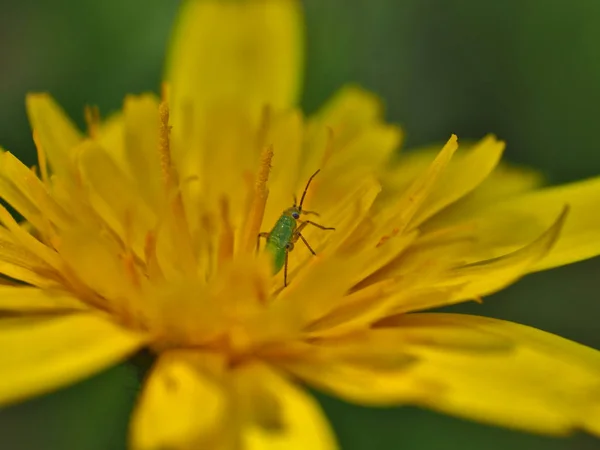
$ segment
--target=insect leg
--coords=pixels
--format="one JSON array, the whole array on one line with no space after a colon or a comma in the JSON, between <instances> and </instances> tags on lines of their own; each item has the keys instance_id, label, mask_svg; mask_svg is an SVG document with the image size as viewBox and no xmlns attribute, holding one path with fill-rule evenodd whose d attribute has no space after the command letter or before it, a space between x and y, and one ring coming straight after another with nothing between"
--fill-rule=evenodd
<instances>
[{"instance_id":1,"label":"insect leg","mask_svg":"<svg viewBox=\"0 0 600 450\"><path fill-rule=\"evenodd\" d=\"M312 248L304 237L300 233L296 233L295 236L297 236L296 239L299 238L300 238L312 254L316 256L316 253Z\"/></svg>"},{"instance_id":2,"label":"insect leg","mask_svg":"<svg viewBox=\"0 0 600 450\"><path fill-rule=\"evenodd\" d=\"M256 252L260 251L259 250L260 244L260 238L265 238L266 240L269 236L269 233L267 232L260 232L257 236L257 241Z\"/></svg>"},{"instance_id":3,"label":"insect leg","mask_svg":"<svg viewBox=\"0 0 600 450\"><path fill-rule=\"evenodd\" d=\"M303 229L307 226L309 222L305 221L306 222L303 222L298 226L294 232L292 237L291 242L294 243L300 238L314 256L316 253L312 248L304 237L301 233Z\"/></svg>"},{"instance_id":4,"label":"insect leg","mask_svg":"<svg viewBox=\"0 0 600 450\"><path fill-rule=\"evenodd\" d=\"M323 230L335 230L335 228L333 227L326 227L324 226L309 220L307 220L302 223L304 224L310 224L314 226Z\"/></svg>"}]
</instances>

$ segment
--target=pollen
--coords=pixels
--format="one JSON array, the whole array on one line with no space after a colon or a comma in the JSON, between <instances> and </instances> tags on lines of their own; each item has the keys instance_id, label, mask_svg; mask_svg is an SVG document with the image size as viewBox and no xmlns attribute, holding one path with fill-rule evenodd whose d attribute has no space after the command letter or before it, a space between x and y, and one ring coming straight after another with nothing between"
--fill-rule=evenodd
<instances>
[{"instance_id":1,"label":"pollen","mask_svg":"<svg viewBox=\"0 0 600 450\"><path fill-rule=\"evenodd\" d=\"M261 224L262 224L269 191L267 187L274 151L272 146L266 146L261 153L258 172L256 176L256 181L253 192L251 194L252 199L250 203L247 222L244 226L244 231L241 246L244 252L251 252L255 250L257 237L260 231Z\"/></svg>"},{"instance_id":2,"label":"pollen","mask_svg":"<svg viewBox=\"0 0 600 450\"><path fill-rule=\"evenodd\" d=\"M171 128L169 124L169 119L170 115L169 108L167 101L163 100L159 106L159 143L158 148L160 159L161 170L164 182L167 188L172 188L177 181L173 179L174 175L172 165L170 143L170 136Z\"/></svg>"}]
</instances>

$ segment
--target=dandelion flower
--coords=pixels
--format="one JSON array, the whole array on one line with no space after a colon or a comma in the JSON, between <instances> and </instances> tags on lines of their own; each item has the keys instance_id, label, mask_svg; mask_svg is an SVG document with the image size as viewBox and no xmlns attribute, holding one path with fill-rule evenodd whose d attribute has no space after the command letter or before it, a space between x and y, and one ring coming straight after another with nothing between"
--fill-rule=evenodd
<instances>
[{"instance_id":1,"label":"dandelion flower","mask_svg":"<svg viewBox=\"0 0 600 450\"><path fill-rule=\"evenodd\" d=\"M423 151L391 163L402 136L398 128L383 121L380 103L374 96L353 86L344 89L317 114L306 119L296 107L302 63L302 20L299 3L291 0L245 1L191 0L184 4L171 50L163 95L127 96L122 112L101 121L95 109L87 109L88 132L80 133L47 94L28 95L27 106L39 157L37 170L30 170L7 151L0 155L0 196L26 219L20 225L5 208L0 208L0 310L0 402L7 404L63 387L147 348L157 355L131 421L130 447L134 449L260 448L335 449L336 442L317 404L301 386L303 382L350 401L366 405L415 404L480 421L558 436L579 429L600 435L600 352L517 323L466 315L419 312L427 309L480 298L509 285L527 273L570 263L600 254L600 178L552 188L540 188L534 175L498 164L505 144L491 136L459 150L455 135L435 155ZM307 226L301 235L317 254L313 256L299 237L289 259L287 287L281 271L274 275L272 253L255 250L258 233L268 231L317 169L321 169L307 191L303 208L320 213L318 222L336 231Z\"/></svg>"}]
</instances>

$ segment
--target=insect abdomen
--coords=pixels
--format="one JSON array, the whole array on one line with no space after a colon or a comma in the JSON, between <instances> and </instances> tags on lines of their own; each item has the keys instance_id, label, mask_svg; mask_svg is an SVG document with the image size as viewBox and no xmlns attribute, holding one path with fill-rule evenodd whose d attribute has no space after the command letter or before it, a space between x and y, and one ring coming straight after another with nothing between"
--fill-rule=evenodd
<instances>
[{"instance_id":1,"label":"insect abdomen","mask_svg":"<svg viewBox=\"0 0 600 450\"><path fill-rule=\"evenodd\" d=\"M282 269L285 263L286 251L286 247L291 240L296 226L296 220L290 216L282 215L278 220L267 238L266 250L273 256L273 273L276 274Z\"/></svg>"}]
</instances>

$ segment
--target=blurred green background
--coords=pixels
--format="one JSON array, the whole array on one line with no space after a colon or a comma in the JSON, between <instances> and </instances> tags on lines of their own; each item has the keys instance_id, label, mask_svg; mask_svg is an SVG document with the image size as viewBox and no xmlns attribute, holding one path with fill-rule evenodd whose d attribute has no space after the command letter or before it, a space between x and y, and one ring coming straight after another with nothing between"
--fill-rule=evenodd
<instances>
[{"instance_id":1,"label":"blurred green background","mask_svg":"<svg viewBox=\"0 0 600 450\"><path fill-rule=\"evenodd\" d=\"M507 159L539 168L553 184L600 174L600 146L597 135L600 107L600 0L506 0L502 2L470 0L306 0L308 39L308 61L303 106L312 112L342 84L355 81L381 95L386 101L389 119L406 127L408 147L446 139L451 132L474 139L492 131L508 142ZM167 40L178 2L161 0L105 0L101 2L23 0L14 2L4 1L0 18L0 143L30 164L34 163L34 151L24 109L24 93L34 90L49 90L81 125L84 104L97 104L104 115L120 107L124 93L157 89ZM135 373L130 366L124 364L63 391L0 411L0 449L76 449L80 450L123 449L128 416L137 392ZM552 439L484 426L413 408L377 410L356 407L319 395L345 449L510 449L579 450L600 448L600 440L582 434L566 439ZM452 309L527 323L600 349L599 317L600 260L593 260L544 273L532 275L502 293L486 299L484 305L467 305Z\"/></svg>"}]
</instances>

